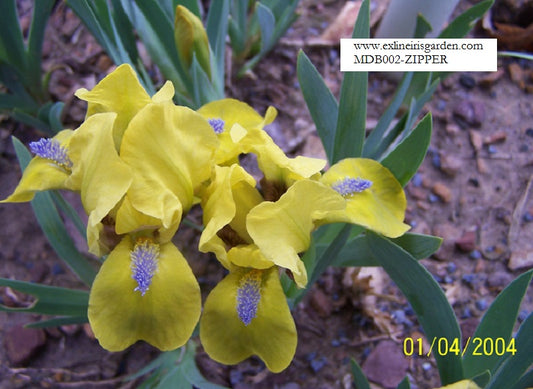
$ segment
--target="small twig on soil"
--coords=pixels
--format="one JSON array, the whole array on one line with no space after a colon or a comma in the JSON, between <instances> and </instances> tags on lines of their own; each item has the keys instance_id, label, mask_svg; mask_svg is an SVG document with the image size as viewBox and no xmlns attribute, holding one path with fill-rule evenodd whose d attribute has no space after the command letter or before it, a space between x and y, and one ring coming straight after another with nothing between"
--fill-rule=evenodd
<instances>
[{"instance_id":1,"label":"small twig on soil","mask_svg":"<svg viewBox=\"0 0 533 389\"><path fill-rule=\"evenodd\" d=\"M521 197L517 203L512 215L512 221L511 225L509 229L508 238L509 246L513 251L520 229L520 227L525 206L532 189L533 174L529 179L525 190Z\"/></svg>"},{"instance_id":2,"label":"small twig on soil","mask_svg":"<svg viewBox=\"0 0 533 389\"><path fill-rule=\"evenodd\" d=\"M393 340L399 335L403 334L403 330L398 332L389 334L381 335L355 342L348 343L349 346L356 347L364 346L364 345L378 341L385 340Z\"/></svg>"}]
</instances>

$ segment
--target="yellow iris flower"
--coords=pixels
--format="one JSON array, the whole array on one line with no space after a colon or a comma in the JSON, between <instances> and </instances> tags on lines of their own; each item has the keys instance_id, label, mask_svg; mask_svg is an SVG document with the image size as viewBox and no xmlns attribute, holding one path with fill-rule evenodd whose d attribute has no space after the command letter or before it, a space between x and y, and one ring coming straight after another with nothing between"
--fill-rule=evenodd
<instances>
[{"instance_id":1,"label":"yellow iris flower","mask_svg":"<svg viewBox=\"0 0 533 389\"><path fill-rule=\"evenodd\" d=\"M68 182L80 189L82 203L86 212L89 216L87 227L87 235L89 251L98 256L105 254L111 249L99 238L104 229L102 221L116 207L128 190L133 180L132 170L119 156L114 146L113 137L114 124L117 114L109 112L92 115L77 129L71 139L69 146L69 154L73 163L73 170Z\"/></svg>"},{"instance_id":2,"label":"yellow iris flower","mask_svg":"<svg viewBox=\"0 0 533 389\"><path fill-rule=\"evenodd\" d=\"M229 274L217 285L207 298L200 324L200 337L205 350L214 359L225 364L235 364L252 355L260 357L271 371L277 372L286 368L294 355L297 339L295 327L279 280L278 267L290 270L299 286L304 287L308 281L305 267L298 255L310 246L310 234L316 222L333 210L339 210L345 207L344 199L337 193L319 182L304 179L295 182L277 202L265 201L255 186L255 181L239 164L228 167L216 167L215 176L203 195L204 224L205 228L200 239L199 250L213 252L224 266L229 270Z\"/></svg>"},{"instance_id":3,"label":"yellow iris flower","mask_svg":"<svg viewBox=\"0 0 533 389\"><path fill-rule=\"evenodd\" d=\"M300 287L305 287L307 283L307 273L305 267L298 254L308 250L311 240L311 233L319 222L333 212L343 212L346 206L344 199L334 191L318 182L310 180L299 180L286 191L277 202L263 202L252 209L248 214L246 221L247 230L254 242L260 249L266 258L281 267L291 270L296 284Z\"/></svg>"},{"instance_id":4,"label":"yellow iris flower","mask_svg":"<svg viewBox=\"0 0 533 389\"><path fill-rule=\"evenodd\" d=\"M296 328L280 283L280 271L288 270L299 288L308 283L306 268L299 255L310 247L312 231L321 224L340 222L357 224L389 237L398 237L410 228L404 222L406 199L402 187L387 168L370 159L351 158L340 161L321 176L326 161L307 157L288 158L263 129L276 118L277 111L270 106L263 117L245 103L229 98L207 104L197 111L173 104L174 87L169 82L152 97L147 94L130 65L121 65L89 91L80 88L75 95L88 102L87 118L77 130L63 130L53 138L31 143L30 148L35 155L14 192L4 202L30 201L36 191L51 189L79 190L83 206L89 217L87 231L89 250L96 255L109 254L99 271L91 288L88 315L94 334L102 346L111 351L122 350L141 339L162 350L171 350L181 346L189 339L200 317L201 301L199 285L185 259L171 241L185 213L196 203L201 202L205 227L200 238L199 251L213 253L229 272L207 297L200 323L200 336L204 349L213 359L226 364L235 364L255 354L262 359L270 371L279 372L289 365L295 353L297 341ZM255 154L263 177L259 183L238 163L239 154ZM462 381L449 387L466 388L471 382Z\"/></svg>"}]
</instances>

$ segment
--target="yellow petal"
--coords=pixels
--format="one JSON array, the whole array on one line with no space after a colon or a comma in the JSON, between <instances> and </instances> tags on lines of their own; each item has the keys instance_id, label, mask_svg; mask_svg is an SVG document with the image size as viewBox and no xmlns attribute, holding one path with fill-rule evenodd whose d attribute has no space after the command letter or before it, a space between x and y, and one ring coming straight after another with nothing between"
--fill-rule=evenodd
<instances>
[{"instance_id":1,"label":"yellow petal","mask_svg":"<svg viewBox=\"0 0 533 389\"><path fill-rule=\"evenodd\" d=\"M244 153L253 153L257 155L259 168L263 173L266 180L273 182L283 183L288 187L298 180L312 177L321 171L326 166L326 161L321 159L299 156L292 158L287 157L283 151L279 148L268 134L264 131L252 130L245 136L241 142Z\"/></svg>"},{"instance_id":2,"label":"yellow petal","mask_svg":"<svg viewBox=\"0 0 533 389\"><path fill-rule=\"evenodd\" d=\"M480 388L474 381L470 380L462 380L455 383L444 386L436 389L480 389Z\"/></svg>"},{"instance_id":3,"label":"yellow petal","mask_svg":"<svg viewBox=\"0 0 533 389\"><path fill-rule=\"evenodd\" d=\"M166 81L164 85L161 87L159 91L155 93L152 97L152 102L156 103L160 103L171 102L175 94L174 86L173 85L171 81Z\"/></svg>"},{"instance_id":4,"label":"yellow petal","mask_svg":"<svg viewBox=\"0 0 533 389\"><path fill-rule=\"evenodd\" d=\"M73 163L73 170L69 180L74 185L80 187L82 204L89 217L88 224L91 228L95 227L118 203L126 193L132 181L131 169L120 159L114 147L112 135L115 113L92 114L75 132L70 141L69 148L69 155Z\"/></svg>"},{"instance_id":5,"label":"yellow petal","mask_svg":"<svg viewBox=\"0 0 533 389\"><path fill-rule=\"evenodd\" d=\"M151 101L150 97L143 87L140 83L134 70L129 64L122 64L98 83L91 91L84 89L80 89L74 94L79 98L88 102L87 118L97 113L108 112L113 112L117 113L117 118L114 126L113 137L116 149L119 150L122 136L129 122L137 113L141 109Z\"/></svg>"},{"instance_id":6,"label":"yellow petal","mask_svg":"<svg viewBox=\"0 0 533 389\"><path fill-rule=\"evenodd\" d=\"M327 222L346 222L360 225L389 237L399 237L411 227L403 223L406 207L406 199L403 189L392 173L378 162L370 159L358 158L351 158L340 161L334 165L323 175L321 182L331 187L342 184L347 179L359 179L371 181L371 186L360 192L346 195L346 212L335 212L328 216Z\"/></svg>"},{"instance_id":7,"label":"yellow petal","mask_svg":"<svg viewBox=\"0 0 533 389\"><path fill-rule=\"evenodd\" d=\"M245 223L246 216L249 210L262 201L261 196L255 187L255 180L240 165L233 165L229 167L215 167L215 175L212 182L202 196L203 220L205 227L200 238L199 250L203 252L213 252L225 267L229 267L226 257L226 243L217 235L227 224L245 241L250 240Z\"/></svg>"},{"instance_id":8,"label":"yellow petal","mask_svg":"<svg viewBox=\"0 0 533 389\"><path fill-rule=\"evenodd\" d=\"M251 356L256 355L263 360L270 371L279 372L283 370L290 364L295 352L297 341L296 329L281 286L277 269L274 267L264 271L244 269L230 273L213 289L206 300L202 317L200 321L200 339L205 350L212 359L225 364L236 364ZM237 298L239 288L246 279L253 281L257 276L260 280L260 298L255 316L247 326L241 319L237 311Z\"/></svg>"},{"instance_id":9,"label":"yellow petal","mask_svg":"<svg viewBox=\"0 0 533 389\"><path fill-rule=\"evenodd\" d=\"M21 179L14 191L10 196L0 202L23 202L30 201L34 198L35 192L53 189L68 189L75 190L79 188L67 186L67 180L71 173L70 169L49 159L34 156L24 171ZM68 150L70 139L73 134L73 130L63 130L51 139L58 141L60 145Z\"/></svg>"},{"instance_id":10,"label":"yellow petal","mask_svg":"<svg viewBox=\"0 0 533 389\"><path fill-rule=\"evenodd\" d=\"M168 228L181 219L182 212L187 211L193 204L194 194L211 175L213 155L218 141L207 121L195 112L185 107L177 106L169 104L149 104L132 119L123 138L120 154L122 158L133 170L135 178L128 195L133 207L144 214L161 220L164 227Z\"/></svg>"},{"instance_id":11,"label":"yellow petal","mask_svg":"<svg viewBox=\"0 0 533 389\"><path fill-rule=\"evenodd\" d=\"M158 232L158 241L161 243L169 242L175 234L179 226L180 220L176 220L175 223L168 228L163 227L161 220L144 214L133 207L128 195L126 195L116 213L116 219L115 230L117 234L125 234L140 231L145 231L149 230Z\"/></svg>"},{"instance_id":12,"label":"yellow petal","mask_svg":"<svg viewBox=\"0 0 533 389\"><path fill-rule=\"evenodd\" d=\"M307 274L303 263L297 254L305 251L309 248L311 237L311 232L315 227L315 221L322 219L330 212L345 208L345 200L333 190L315 181L307 180L300 180L290 187L284 195L276 202L263 202L251 210L247 218L247 225L248 231L254 242L260 249L266 258L281 267L291 270L298 286L305 287L307 280Z\"/></svg>"},{"instance_id":13,"label":"yellow petal","mask_svg":"<svg viewBox=\"0 0 533 389\"><path fill-rule=\"evenodd\" d=\"M201 107L197 112L207 119L222 119L224 122L224 129L227 130L237 123L248 130L255 129L261 129L266 125L271 123L277 115L277 110L273 107L268 108L264 118L251 107L247 104L238 100L227 98L208 103Z\"/></svg>"},{"instance_id":14,"label":"yellow petal","mask_svg":"<svg viewBox=\"0 0 533 389\"><path fill-rule=\"evenodd\" d=\"M128 235L122 241L111 253L102 266L92 286L90 293L88 315L92 330L102 347L110 351L120 351L141 339L164 351L175 349L185 344L191 335L199 318L201 302L199 286L187 262L175 246L171 243L161 244L156 269L148 289L143 296L141 290L135 290L139 285L133 278L132 262L130 254L134 247L134 243Z\"/></svg>"},{"instance_id":15,"label":"yellow petal","mask_svg":"<svg viewBox=\"0 0 533 389\"><path fill-rule=\"evenodd\" d=\"M249 244L245 245L240 245L233 247L228 251L227 256L228 261L234 265L241 267L248 267L256 269L267 269L273 267L274 263L271 261L266 259L262 253L259 249L256 244Z\"/></svg>"}]
</instances>

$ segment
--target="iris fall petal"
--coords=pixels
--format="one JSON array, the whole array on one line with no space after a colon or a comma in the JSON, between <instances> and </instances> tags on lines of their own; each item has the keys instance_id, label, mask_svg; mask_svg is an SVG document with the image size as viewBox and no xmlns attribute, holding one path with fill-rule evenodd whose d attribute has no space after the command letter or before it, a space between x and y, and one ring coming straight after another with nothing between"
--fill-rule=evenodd
<instances>
[{"instance_id":1,"label":"iris fall petal","mask_svg":"<svg viewBox=\"0 0 533 389\"><path fill-rule=\"evenodd\" d=\"M274 372L279 372L283 370L290 364L295 352L297 341L296 328L280 284L278 272L276 267L261 271L246 269L231 272L211 291L204 305L204 310L200 323L200 339L205 350L214 360L226 364L235 364L255 354L264 361L268 369ZM255 314L248 325L244 324L237 311L237 298L239 288L242 284L242 280L249 271L259 272L261 279L259 291L260 297Z\"/></svg>"},{"instance_id":2,"label":"iris fall petal","mask_svg":"<svg viewBox=\"0 0 533 389\"><path fill-rule=\"evenodd\" d=\"M378 162L370 159L360 158L351 158L340 161L331 167L321 178L321 182L331 187L337 187L347 180L367 180L371 183L369 187L359 192L345 195L346 203L346 211L334 212L327 217L327 222L345 222L357 224L392 238L400 236L411 227L403 223L406 207L406 198L403 189L391 172Z\"/></svg>"},{"instance_id":3,"label":"iris fall petal","mask_svg":"<svg viewBox=\"0 0 533 389\"><path fill-rule=\"evenodd\" d=\"M50 159L34 156L24 171L21 179L14 191L10 196L0 202L23 202L30 201L34 198L35 192L43 191L53 189L70 189L75 190L79 187L67 185L67 180L71 173L70 169L55 162ZM71 130L63 130L56 135L52 139L67 149L70 139L74 132Z\"/></svg>"},{"instance_id":4,"label":"iris fall petal","mask_svg":"<svg viewBox=\"0 0 533 389\"><path fill-rule=\"evenodd\" d=\"M177 248L171 243L161 244L157 262L157 268L144 295L137 289L139 285L132 277L132 261L130 255L135 243L127 235L110 254L102 266L92 286L90 294L88 315L92 330L102 347L110 351L120 351L139 340L143 340L162 350L173 350L185 344L191 335L199 318L201 302L199 286L188 264Z\"/></svg>"},{"instance_id":5,"label":"iris fall petal","mask_svg":"<svg viewBox=\"0 0 533 389\"><path fill-rule=\"evenodd\" d=\"M198 111L203 117L209 120L214 120L218 122L216 126L220 145L216 153L216 163L220 165L229 165L237 162L237 156L243 152L242 146L231 132L235 131L234 127L244 129L245 132L254 130L261 131L265 125L271 124L277 115L277 110L273 107L269 107L263 117L247 104L243 102L233 99L223 99L208 103L200 108Z\"/></svg>"}]
</instances>

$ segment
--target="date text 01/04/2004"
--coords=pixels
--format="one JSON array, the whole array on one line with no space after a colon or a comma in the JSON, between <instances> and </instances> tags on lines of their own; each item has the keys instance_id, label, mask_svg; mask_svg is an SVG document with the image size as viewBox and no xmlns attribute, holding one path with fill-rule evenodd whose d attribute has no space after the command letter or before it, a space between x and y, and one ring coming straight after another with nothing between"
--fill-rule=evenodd
<instances>
[{"instance_id":1,"label":"date text 01/04/2004","mask_svg":"<svg viewBox=\"0 0 533 389\"><path fill-rule=\"evenodd\" d=\"M429 348L424 343L424 339L407 337L403 342L403 349L404 355L409 356L416 355L429 357L434 352L442 356L452 354L464 356L470 347L473 356L488 356L495 355L500 356L506 353L513 355L517 352L514 338L507 340L503 338L492 338L468 337L463 348L461 350L461 340L458 338L451 339L434 337Z\"/></svg>"}]
</instances>

